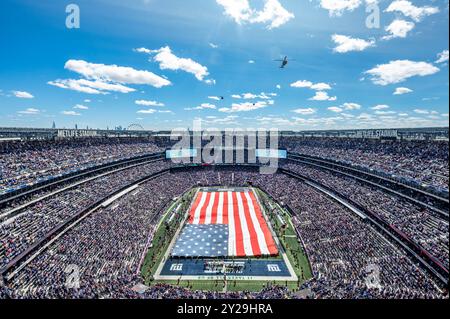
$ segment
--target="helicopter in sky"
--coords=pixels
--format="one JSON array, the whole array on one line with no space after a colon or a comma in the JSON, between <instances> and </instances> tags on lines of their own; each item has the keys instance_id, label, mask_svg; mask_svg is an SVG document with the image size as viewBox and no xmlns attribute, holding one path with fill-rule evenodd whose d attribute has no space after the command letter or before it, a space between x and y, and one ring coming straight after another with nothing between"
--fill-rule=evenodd
<instances>
[{"instance_id":1,"label":"helicopter in sky","mask_svg":"<svg viewBox=\"0 0 450 319\"><path fill-rule=\"evenodd\" d=\"M281 64L280 69L284 69L288 64L291 61L296 61L291 59L290 61L288 58L288 56L285 56L284 59L278 59L273 61L277 61L282 63Z\"/></svg>"}]
</instances>

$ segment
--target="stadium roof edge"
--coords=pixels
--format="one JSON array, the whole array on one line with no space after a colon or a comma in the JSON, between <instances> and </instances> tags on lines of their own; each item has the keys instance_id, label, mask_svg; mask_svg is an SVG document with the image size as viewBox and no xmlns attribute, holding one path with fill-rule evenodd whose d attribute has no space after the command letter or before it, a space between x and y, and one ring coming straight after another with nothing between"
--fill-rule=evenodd
<instances>
[{"instance_id":1,"label":"stadium roof edge","mask_svg":"<svg viewBox=\"0 0 450 319\"><path fill-rule=\"evenodd\" d=\"M122 129L122 130L90 129L42 128L0 127L0 140L17 139L17 138L26 139L41 139L64 138L91 137L141 137L160 136L158 137L170 136L171 131L135 130L130 130ZM283 130L279 131L281 136L302 136L306 137L310 136L319 137L395 137L415 139L429 139L442 138L448 140L449 134L449 126L445 127L402 128L345 129L339 130L338 129L330 130ZM189 130L191 134L194 132Z\"/></svg>"}]
</instances>

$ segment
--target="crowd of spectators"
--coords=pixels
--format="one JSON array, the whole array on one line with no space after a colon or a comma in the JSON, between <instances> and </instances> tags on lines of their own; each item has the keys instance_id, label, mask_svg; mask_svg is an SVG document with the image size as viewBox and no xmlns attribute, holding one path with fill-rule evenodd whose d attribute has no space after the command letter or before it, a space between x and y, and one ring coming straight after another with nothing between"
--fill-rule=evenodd
<instances>
[{"instance_id":1,"label":"crowd of spectators","mask_svg":"<svg viewBox=\"0 0 450 319\"><path fill-rule=\"evenodd\" d=\"M164 151L176 142L168 138L160 137L155 139L137 138L82 138L76 139L17 141L0 141L0 194L16 189L36 184L40 181L50 179L73 171L108 163L127 158ZM282 137L279 142L281 148L287 148L290 152L327 159L373 172L423 187L428 187L440 192L448 193L449 172L449 143L444 141L384 141L377 139L336 138L292 137Z\"/></svg>"},{"instance_id":2,"label":"crowd of spectators","mask_svg":"<svg viewBox=\"0 0 450 319\"><path fill-rule=\"evenodd\" d=\"M81 138L77 139L65 139L52 141L46 140L18 141L0 141L0 194L19 188L33 185L43 180L50 179L70 172L129 158L163 151L163 148L146 139L142 138Z\"/></svg>"},{"instance_id":3,"label":"crowd of spectators","mask_svg":"<svg viewBox=\"0 0 450 319\"><path fill-rule=\"evenodd\" d=\"M300 296L285 287L271 286L259 292L207 292L160 284L151 286L142 294L131 289L141 282L139 268L149 237L153 236L162 211L171 201L195 185L213 186L218 185L245 186L250 183L266 191L283 205L288 205L293 213L293 222L303 242L312 267L314 278L303 284L299 289L310 290L313 298L443 298L445 294L435 281L398 248L387 240L350 210L332 200L310 186L296 179L282 174L264 175L247 168L202 168L166 174L144 183L138 188L105 208L95 212L66 234L19 272L8 284L8 295L13 298L207 298L294 298ZM67 288L68 266L75 266L79 269L80 288ZM370 265L375 265L379 271L378 281L381 287L372 288L368 286L367 279L371 274L367 272ZM58 212L37 210L34 217L40 214L54 215ZM20 228L16 227L7 231L7 236Z\"/></svg>"},{"instance_id":4,"label":"crowd of spectators","mask_svg":"<svg viewBox=\"0 0 450 319\"><path fill-rule=\"evenodd\" d=\"M361 220L357 215L311 187L293 178L281 174L277 174L271 178L261 181L257 179L254 183L263 187L277 200L290 208L294 214L292 220L303 242L312 267L314 278L303 285L300 289L310 289L316 298L440 298L442 294L434 281L397 248L385 239L369 225ZM369 276L368 269L372 264L379 269L379 288L369 288L366 281Z\"/></svg>"},{"instance_id":5,"label":"crowd of spectators","mask_svg":"<svg viewBox=\"0 0 450 319\"><path fill-rule=\"evenodd\" d=\"M405 234L413 241L438 259L448 270L449 264L449 221L440 215L429 209L417 205L400 197L382 191L378 188L369 185L352 178L319 169L299 163L288 163L283 167L298 173L331 188L336 192L353 201L379 217Z\"/></svg>"},{"instance_id":6,"label":"crowd of spectators","mask_svg":"<svg viewBox=\"0 0 450 319\"><path fill-rule=\"evenodd\" d=\"M153 173L159 172L163 169L170 167L170 162L162 161L158 161L132 167L97 178L93 179L28 206L27 206L0 220L0 268L4 267L10 261L28 248L28 247L42 238L53 229L72 217L80 213L98 201L133 182ZM2 213L8 214L8 211Z\"/></svg>"},{"instance_id":7,"label":"crowd of spectators","mask_svg":"<svg viewBox=\"0 0 450 319\"><path fill-rule=\"evenodd\" d=\"M337 138L285 137L280 140L280 145L295 153L331 160L373 171L403 181L420 185L426 185L438 191L448 193L449 173L449 143L445 141L384 141L376 139Z\"/></svg>"},{"instance_id":8,"label":"crowd of spectators","mask_svg":"<svg viewBox=\"0 0 450 319\"><path fill-rule=\"evenodd\" d=\"M314 298L448 298L448 293L399 248L387 240L354 213L304 183L282 174L261 175L249 168L199 168L177 173L168 173L146 183L108 207L95 212L63 236L15 276L6 288L0 285L0 298L260 298L294 298L299 296L285 287L271 285L259 292L207 292L160 284L152 286L141 294L131 288L142 282L138 269L149 238L153 236L162 211L170 201L195 185L214 186L223 185L244 186L250 184L260 187L293 212L292 220L309 258L314 276L298 289L311 291ZM448 193L449 142L399 141L384 141L371 139L282 137L280 147L296 153L330 160ZM74 140L0 142L0 195L10 190L35 184L40 181L79 170L129 158L162 151L174 143L168 139L154 140L135 138L82 138ZM105 197L141 178L171 166L169 161L158 161L128 168L86 181L8 215L9 205L0 210L0 226L0 268L45 236L53 229ZM449 221L433 211L349 177L297 163L285 162L283 167L317 181L368 210L409 237L412 241L435 257L448 269L449 265ZM73 264L80 269L81 285L78 289L67 288L67 268ZM375 276L380 287L369 288L366 279Z\"/></svg>"}]
</instances>

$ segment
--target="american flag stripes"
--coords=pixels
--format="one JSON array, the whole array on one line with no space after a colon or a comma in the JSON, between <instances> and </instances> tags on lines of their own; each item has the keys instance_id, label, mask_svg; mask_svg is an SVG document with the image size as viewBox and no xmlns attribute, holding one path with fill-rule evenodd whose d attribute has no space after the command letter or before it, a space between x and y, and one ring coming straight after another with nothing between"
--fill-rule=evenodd
<instances>
[{"instance_id":1,"label":"american flag stripes","mask_svg":"<svg viewBox=\"0 0 450 319\"><path fill-rule=\"evenodd\" d=\"M201 191L198 194L191 208L189 216L189 224L198 225L228 225L228 256L244 257L255 256L278 255L278 250L266 221L254 193L251 191L233 192L235 191L215 192L209 192Z\"/></svg>"}]
</instances>

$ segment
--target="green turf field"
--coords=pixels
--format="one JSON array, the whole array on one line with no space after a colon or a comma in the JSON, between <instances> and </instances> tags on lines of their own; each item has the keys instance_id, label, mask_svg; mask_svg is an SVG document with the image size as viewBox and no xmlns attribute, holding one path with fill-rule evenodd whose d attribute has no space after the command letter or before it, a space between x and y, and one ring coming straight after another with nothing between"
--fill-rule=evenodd
<instances>
[{"instance_id":1,"label":"green turf field","mask_svg":"<svg viewBox=\"0 0 450 319\"><path fill-rule=\"evenodd\" d=\"M153 277L162 261L177 230L185 220L185 214L189 208L197 189L192 189L180 198L173 202L170 206L164 213L160 221L152 242L147 253L141 271L145 284L150 285L161 283L165 283L196 290L209 291L259 291L271 284L275 284L285 286L292 290L296 290L299 285L312 277L309 263L292 225L290 215L275 202L270 199L263 191L256 189L260 201L269 218L271 224L295 272L299 279L298 282L288 281L260 281L228 280L226 284L221 280L153 280ZM280 222L273 211L270 208L270 204L282 216L286 223L285 227L282 227ZM169 224L168 222L175 208L181 204L180 208ZM279 259L281 256L271 258Z\"/></svg>"},{"instance_id":2,"label":"green turf field","mask_svg":"<svg viewBox=\"0 0 450 319\"><path fill-rule=\"evenodd\" d=\"M176 201L174 201L164 213L160 221L155 234L143 263L141 273L144 279L147 284L152 281L152 276L156 271L159 264L160 264L177 229L183 221L184 217L184 213L188 210L190 204L195 193L194 189L188 192ZM169 224L168 222L172 212L181 202L181 206L178 212Z\"/></svg>"},{"instance_id":3,"label":"green turf field","mask_svg":"<svg viewBox=\"0 0 450 319\"><path fill-rule=\"evenodd\" d=\"M294 268L296 274L302 282L306 281L312 277L312 273L308 259L293 227L290 214L277 203L272 200L262 191L258 189L257 192L265 211L267 212L270 222L280 241L288 257L291 264ZM271 203L280 216L283 218L286 223L283 228L280 221L277 217L276 214L271 211L269 203Z\"/></svg>"}]
</instances>

